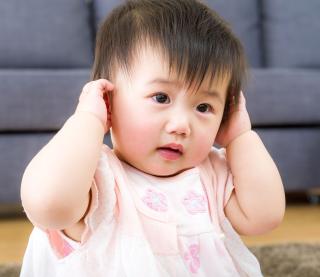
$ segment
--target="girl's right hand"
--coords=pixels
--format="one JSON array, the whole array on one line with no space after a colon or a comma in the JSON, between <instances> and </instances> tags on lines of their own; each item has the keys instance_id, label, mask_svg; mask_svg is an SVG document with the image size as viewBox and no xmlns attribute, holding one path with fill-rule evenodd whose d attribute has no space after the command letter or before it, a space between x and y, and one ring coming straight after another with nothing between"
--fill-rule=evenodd
<instances>
[{"instance_id":1,"label":"girl's right hand","mask_svg":"<svg viewBox=\"0 0 320 277\"><path fill-rule=\"evenodd\" d=\"M106 133L108 132L111 126L111 104L110 99L111 99L110 95L114 88L114 85L109 81L105 79L100 79L93 81L89 82L84 86L81 94L79 98L79 102L77 107L75 113L82 112L87 112L91 113L97 117L102 123L104 127Z\"/></svg>"}]
</instances>

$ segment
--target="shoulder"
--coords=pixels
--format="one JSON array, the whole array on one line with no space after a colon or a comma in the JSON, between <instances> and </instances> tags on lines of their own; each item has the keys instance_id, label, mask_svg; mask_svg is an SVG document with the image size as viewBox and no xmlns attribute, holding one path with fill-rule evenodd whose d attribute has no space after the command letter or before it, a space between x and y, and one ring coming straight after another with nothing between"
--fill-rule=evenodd
<instances>
[{"instance_id":1,"label":"shoulder","mask_svg":"<svg viewBox=\"0 0 320 277\"><path fill-rule=\"evenodd\" d=\"M122 173L122 166L120 161L111 148L107 145L103 144L101 148L101 151L97 166L95 171L94 178L99 190L103 189L104 188L106 184L111 185L110 183L114 184L114 178L115 180L116 176Z\"/></svg>"},{"instance_id":2,"label":"shoulder","mask_svg":"<svg viewBox=\"0 0 320 277\"><path fill-rule=\"evenodd\" d=\"M218 148L213 146L210 151L209 156L208 156L212 163L213 162L222 163L226 163L226 149L224 148Z\"/></svg>"},{"instance_id":3,"label":"shoulder","mask_svg":"<svg viewBox=\"0 0 320 277\"><path fill-rule=\"evenodd\" d=\"M222 215L222 210L226 205L229 200L234 189L233 181L233 177L227 162L226 151L224 148L220 148L212 147L209 154L207 159L200 165L200 171L202 175L202 179L205 184L205 186L209 192L213 194L217 202L218 208Z\"/></svg>"},{"instance_id":4,"label":"shoulder","mask_svg":"<svg viewBox=\"0 0 320 277\"><path fill-rule=\"evenodd\" d=\"M210 151L207 159L202 163L202 167L206 168L208 170L213 170L216 174L226 176L230 171L227 160L225 148L218 148L213 146Z\"/></svg>"},{"instance_id":5,"label":"shoulder","mask_svg":"<svg viewBox=\"0 0 320 277\"><path fill-rule=\"evenodd\" d=\"M116 177L113 170L118 162L117 158L113 152L108 146L103 144L101 149L101 153L98 162L93 178L89 194L87 209L80 221L69 227L64 229L64 233L70 238L83 244L87 241L89 237L93 234L100 224L102 222L109 223L113 220L117 198L115 191L115 181Z\"/></svg>"}]
</instances>

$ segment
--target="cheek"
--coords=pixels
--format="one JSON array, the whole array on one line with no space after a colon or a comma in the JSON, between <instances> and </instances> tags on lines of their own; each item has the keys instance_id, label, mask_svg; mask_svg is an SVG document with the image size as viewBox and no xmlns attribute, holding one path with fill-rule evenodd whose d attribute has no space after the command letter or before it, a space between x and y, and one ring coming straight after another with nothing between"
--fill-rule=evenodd
<instances>
[{"instance_id":1,"label":"cheek","mask_svg":"<svg viewBox=\"0 0 320 277\"><path fill-rule=\"evenodd\" d=\"M197 161L201 161L206 158L210 151L212 146L213 146L218 129L219 128L215 127L213 128L208 128L201 130L199 130L195 139L195 143L194 154Z\"/></svg>"},{"instance_id":2,"label":"cheek","mask_svg":"<svg viewBox=\"0 0 320 277\"><path fill-rule=\"evenodd\" d=\"M157 132L154 124L145 116L141 114L140 115L136 115L130 119L129 126L127 126L127 131L125 131L127 136L129 136L127 138L134 140L138 143L143 145L144 144L149 144L154 138L157 134Z\"/></svg>"},{"instance_id":3,"label":"cheek","mask_svg":"<svg viewBox=\"0 0 320 277\"><path fill-rule=\"evenodd\" d=\"M117 114L116 112L112 121L113 135L114 140L116 140L116 144L123 149L129 150L135 152L140 152L145 148L152 143L155 143L155 139L159 136L157 132L156 124L151 120L147 113L142 110L132 109L132 105L131 105L121 110L118 109Z\"/></svg>"}]
</instances>

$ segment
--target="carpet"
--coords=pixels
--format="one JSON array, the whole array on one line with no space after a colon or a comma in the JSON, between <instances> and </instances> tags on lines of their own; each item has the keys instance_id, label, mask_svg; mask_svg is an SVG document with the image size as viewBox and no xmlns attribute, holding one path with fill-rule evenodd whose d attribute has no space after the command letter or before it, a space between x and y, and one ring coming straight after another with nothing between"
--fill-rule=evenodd
<instances>
[{"instance_id":1,"label":"carpet","mask_svg":"<svg viewBox=\"0 0 320 277\"><path fill-rule=\"evenodd\" d=\"M266 246L250 247L250 249L256 256L260 263L262 272L265 277L320 277L320 244L294 243L290 243L286 244L282 244Z\"/></svg>"},{"instance_id":2,"label":"carpet","mask_svg":"<svg viewBox=\"0 0 320 277\"><path fill-rule=\"evenodd\" d=\"M320 277L320 244L292 243L288 244L283 244L260 246L250 247L250 249L256 256L260 263L263 274L266 277ZM19 277L20 265L12 264L0 265L0 277ZM222 277L221 275L216 277Z\"/></svg>"}]
</instances>

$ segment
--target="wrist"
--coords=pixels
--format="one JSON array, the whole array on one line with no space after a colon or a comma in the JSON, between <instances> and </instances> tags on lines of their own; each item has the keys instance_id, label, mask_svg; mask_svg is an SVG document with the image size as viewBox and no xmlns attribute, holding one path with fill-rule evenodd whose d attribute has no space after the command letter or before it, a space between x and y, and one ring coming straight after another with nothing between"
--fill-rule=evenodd
<instances>
[{"instance_id":1,"label":"wrist","mask_svg":"<svg viewBox=\"0 0 320 277\"><path fill-rule=\"evenodd\" d=\"M73 116L78 117L78 116L82 117L86 117L89 118L94 119L95 122L99 122L99 124L102 128L104 132L104 135L108 130L106 124L105 125L103 121L102 123L102 119L95 113L91 111L87 110L76 110Z\"/></svg>"},{"instance_id":2,"label":"wrist","mask_svg":"<svg viewBox=\"0 0 320 277\"><path fill-rule=\"evenodd\" d=\"M84 112L92 115L100 121L104 128L105 132L107 132L109 128L107 126L108 116L108 112L105 101L100 97L97 97L93 94L81 94L79 102L76 108L75 113Z\"/></svg>"}]
</instances>

